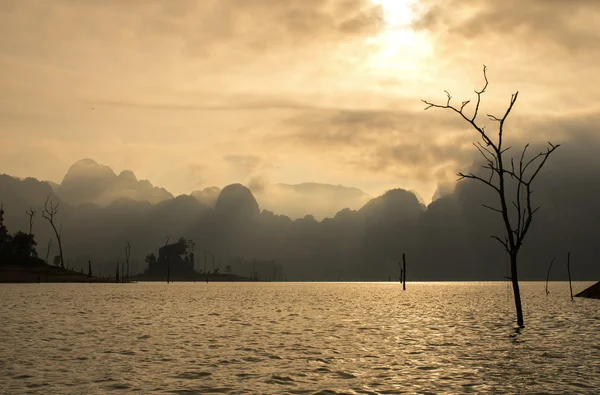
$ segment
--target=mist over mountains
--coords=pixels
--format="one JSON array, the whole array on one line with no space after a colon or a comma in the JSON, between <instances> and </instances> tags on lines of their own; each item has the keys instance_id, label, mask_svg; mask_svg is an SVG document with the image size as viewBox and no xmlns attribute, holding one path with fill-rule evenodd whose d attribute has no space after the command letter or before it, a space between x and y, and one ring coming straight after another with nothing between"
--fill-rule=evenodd
<instances>
[{"instance_id":1,"label":"mist over mountains","mask_svg":"<svg viewBox=\"0 0 600 395\"><path fill-rule=\"evenodd\" d=\"M127 198L138 201L147 201L154 204L175 197L163 188L154 187L148 180L138 180L134 173L128 170L122 171L118 176L109 166L101 165L91 159L83 159L71 166L60 184L54 187L56 195L69 204L77 206L86 203L90 203L105 207L118 199Z\"/></svg>"},{"instance_id":2,"label":"mist over mountains","mask_svg":"<svg viewBox=\"0 0 600 395\"><path fill-rule=\"evenodd\" d=\"M111 168L86 158L78 161L70 167L60 184L51 183L56 195L64 202L74 206L89 203L105 207L117 200L125 198L141 202L146 201L154 205L175 197L164 188L155 187L149 180L139 180L131 170L125 170L117 175ZM271 185L261 184L250 187L263 208L289 216L294 219L310 214L318 218L335 215L340 208L349 208L358 209L368 201L369 196L359 189L336 185L313 183L305 183L294 185L280 183ZM221 191L216 185L193 191L189 194L205 205L214 208Z\"/></svg>"},{"instance_id":3,"label":"mist over mountains","mask_svg":"<svg viewBox=\"0 0 600 395\"><path fill-rule=\"evenodd\" d=\"M398 279L398 263L403 253L408 254L408 280L501 280L506 275L507 259L498 243L488 236L502 232L500 217L481 206L481 202L490 202L491 196L477 183L460 182L453 191L425 206L414 193L398 188L372 199L359 189L312 183L296 185L276 184L254 192L240 184L207 188L176 197L146 180L138 180L132 172L124 171L117 175L112 169L85 158L71 167L60 184L0 175L0 202L4 203L5 223L11 232L28 229L28 218L24 211L31 206L38 211L33 229L38 245L38 254L45 258L47 241L52 237L50 225L40 216L47 195L62 203L58 218L62 222L65 259L76 269L87 268L88 259L107 274L119 259L123 261L125 241L131 242L133 272L145 269L144 257L164 244L169 235L173 241L181 237L195 241L200 262L204 252L214 257L221 268L240 258L274 260L283 267L285 277L291 280L379 280ZM600 277L598 237L600 233L600 209L596 203L600 197L597 160L592 156L579 156L575 162L576 152L563 150L561 159L549 164L536 189L536 203L542 208L535 220L523 250L520 271L521 279L544 279L551 258L558 257L551 278L564 279L566 275L563 265L567 251L571 251L573 276L577 279L595 279ZM303 211L313 202L322 213L347 206L324 220ZM281 211L261 209L263 205L270 208L288 208L290 216L281 215ZM55 244L50 257L57 253ZM302 202L295 207L289 203Z\"/></svg>"}]
</instances>

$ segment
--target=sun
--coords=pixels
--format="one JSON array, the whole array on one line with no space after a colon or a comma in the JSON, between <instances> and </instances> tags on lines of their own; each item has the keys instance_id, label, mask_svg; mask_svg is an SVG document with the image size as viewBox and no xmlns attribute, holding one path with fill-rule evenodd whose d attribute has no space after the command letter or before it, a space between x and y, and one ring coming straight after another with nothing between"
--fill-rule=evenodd
<instances>
[{"instance_id":1,"label":"sun","mask_svg":"<svg viewBox=\"0 0 600 395\"><path fill-rule=\"evenodd\" d=\"M419 0L371 0L374 6L381 7L382 16L382 25L378 33L367 40L372 49L368 65L382 74L394 68L395 72L416 70L420 68L424 59L431 53L431 44L425 35L413 29L413 24L418 15Z\"/></svg>"},{"instance_id":2,"label":"sun","mask_svg":"<svg viewBox=\"0 0 600 395\"><path fill-rule=\"evenodd\" d=\"M382 7L384 23L387 29L395 29L410 26L414 18L414 8L416 1L414 0L372 0L374 4Z\"/></svg>"}]
</instances>

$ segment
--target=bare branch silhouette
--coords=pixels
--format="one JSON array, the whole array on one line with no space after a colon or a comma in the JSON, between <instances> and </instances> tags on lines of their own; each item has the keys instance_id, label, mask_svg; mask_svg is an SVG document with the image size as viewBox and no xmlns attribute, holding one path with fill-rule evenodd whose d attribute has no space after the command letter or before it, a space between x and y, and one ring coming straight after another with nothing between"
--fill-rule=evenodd
<instances>
[{"instance_id":1,"label":"bare branch silhouette","mask_svg":"<svg viewBox=\"0 0 600 395\"><path fill-rule=\"evenodd\" d=\"M34 219L36 212L31 206L30 206L28 210L25 211L26 213L29 217L29 235L31 235L33 234L32 229L33 229Z\"/></svg>"},{"instance_id":2,"label":"bare branch silhouette","mask_svg":"<svg viewBox=\"0 0 600 395\"><path fill-rule=\"evenodd\" d=\"M49 194L46 199L42 213L42 217L46 219L50 224L54 232L57 239L59 248L60 264L64 269L64 257L61 238L62 232L62 221L60 225L60 230L57 228L55 223L56 217L60 210L60 206L59 203L54 203Z\"/></svg>"},{"instance_id":3,"label":"bare branch silhouette","mask_svg":"<svg viewBox=\"0 0 600 395\"><path fill-rule=\"evenodd\" d=\"M504 155L511 147L504 148L504 129L506 121L512 110L518 98L518 92L512 94L507 109L501 117L487 113L488 119L498 124L498 132L496 138L486 132L485 127L478 125L477 120L482 97L488 86L487 68L484 64L483 73L485 83L482 89L475 92L477 99L474 111L470 118L463 112L470 101L463 101L459 109L451 104L452 95L446 91L447 100L445 105L422 100L426 105L425 110L432 108L448 109L458 114L477 131L484 144L479 142L474 144L485 162L482 168L490 171L489 177L485 178L472 172L466 173L458 172L458 180L469 179L479 181L496 192L500 205L500 209L483 203L484 207L501 215L505 230L505 237L491 236L502 245L509 255L511 260L511 276L517 313L517 323L520 327L524 326L517 270L517 260L518 254L531 225L533 218L539 207L534 207L532 203L532 184L540 172L549 157L560 145L556 145L549 142L545 150L526 160L529 143L524 146L516 165L514 158L508 158ZM508 179L517 184L514 191L507 185Z\"/></svg>"}]
</instances>

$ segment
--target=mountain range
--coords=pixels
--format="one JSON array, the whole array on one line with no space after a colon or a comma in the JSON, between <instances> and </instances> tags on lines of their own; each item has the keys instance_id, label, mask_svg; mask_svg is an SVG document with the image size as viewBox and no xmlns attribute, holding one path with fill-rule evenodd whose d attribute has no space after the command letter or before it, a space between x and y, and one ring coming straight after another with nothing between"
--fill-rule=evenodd
<instances>
[{"instance_id":1,"label":"mountain range","mask_svg":"<svg viewBox=\"0 0 600 395\"><path fill-rule=\"evenodd\" d=\"M501 280L506 276L507 258L500 245L489 236L502 233L500 216L482 207L482 203L493 204L493 197L480 184L460 181L454 189L425 207L413 192L398 188L372 199L359 189L312 183L295 185L277 184L256 194L242 184L206 188L176 197L146 180L138 180L132 171L124 171L117 175L114 170L85 158L71 167L60 184L0 175L0 202L4 205L6 225L11 232L29 229L29 218L24 212L31 207L37 211L33 227L39 256L45 257L52 232L41 211L48 196L61 205L58 217L61 224L66 261L74 268L87 268L88 260L92 261L99 272L113 270L116 262L124 259L125 243L131 243L132 270L139 272L145 268L144 258L148 253L156 253L168 237L195 240L197 263L202 264L205 256L214 256L218 266L231 265L235 273L235 262L246 259L274 260L283 267L285 277L291 280L380 280L397 279L399 275L398 263L404 252L407 256L409 280ZM572 272L575 279L597 279L600 275L597 236L600 232L600 208L587 202L599 201L600 189L595 165L575 170L564 165L549 166L548 171L540 176L535 198L542 208L536 218L521 255L521 279L544 279L550 261L556 257L551 279L566 279L564 261L570 251ZM322 207L350 206L322 219L309 214L292 217L261 208L260 201L273 202L280 192L308 202L329 199ZM57 254L55 241L49 256Z\"/></svg>"}]
</instances>

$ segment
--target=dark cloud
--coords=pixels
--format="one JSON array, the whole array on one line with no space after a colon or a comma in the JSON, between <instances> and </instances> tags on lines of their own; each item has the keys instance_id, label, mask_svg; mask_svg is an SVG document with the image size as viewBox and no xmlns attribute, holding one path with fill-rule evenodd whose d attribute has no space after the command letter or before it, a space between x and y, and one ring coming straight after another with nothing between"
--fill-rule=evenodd
<instances>
[{"instance_id":1,"label":"dark cloud","mask_svg":"<svg viewBox=\"0 0 600 395\"><path fill-rule=\"evenodd\" d=\"M436 32L444 31L448 33L446 40L453 45L464 46L466 40L478 41L498 37L503 41L519 40L518 45L531 47L541 45L579 53L597 52L600 47L600 31L595 27L600 16L600 4L594 0L574 0L570 1L554 0L531 0L525 1L513 0L503 1L487 0L479 1L475 4L456 0L424 0L423 5L424 11L415 22L415 27Z\"/></svg>"}]
</instances>

